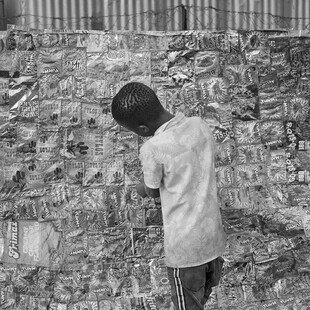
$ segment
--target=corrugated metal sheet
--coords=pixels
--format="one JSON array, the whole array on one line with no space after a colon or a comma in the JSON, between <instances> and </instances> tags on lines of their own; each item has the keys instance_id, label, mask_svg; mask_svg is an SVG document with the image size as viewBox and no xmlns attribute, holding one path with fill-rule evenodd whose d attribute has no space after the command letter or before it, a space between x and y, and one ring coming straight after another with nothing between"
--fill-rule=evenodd
<instances>
[{"instance_id":1,"label":"corrugated metal sheet","mask_svg":"<svg viewBox=\"0 0 310 310\"><path fill-rule=\"evenodd\" d=\"M308 29L310 21L310 0L6 0L10 12L14 12L9 18L9 23L28 26L32 28L43 29L57 28L107 30L136 30L140 31L161 30L184 30L186 24L188 30L207 29L213 30L236 29L290 29L299 30Z\"/></svg>"}]
</instances>

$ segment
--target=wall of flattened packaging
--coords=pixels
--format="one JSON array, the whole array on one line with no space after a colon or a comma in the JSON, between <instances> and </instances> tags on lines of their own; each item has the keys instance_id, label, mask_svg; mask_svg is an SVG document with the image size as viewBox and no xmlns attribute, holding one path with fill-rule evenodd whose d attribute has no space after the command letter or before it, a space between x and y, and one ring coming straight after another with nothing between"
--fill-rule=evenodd
<instances>
[{"instance_id":1,"label":"wall of flattened packaging","mask_svg":"<svg viewBox=\"0 0 310 310\"><path fill-rule=\"evenodd\" d=\"M309 115L310 37L293 36L286 32L191 32L167 33L55 32L29 31L13 28L1 33L0 78L0 228L0 309L90 309L160 309L169 309L169 290L163 258L163 237L160 201L138 198L133 187L141 177L138 155L142 140L118 127L112 120L110 110L111 97L128 81L141 81L154 88L166 108L173 112L182 111L187 115L199 115L210 122L218 145L216 165L220 204L228 237L223 280L208 303L209 309L309 309L310 283L310 203L309 184L310 162L310 119Z\"/></svg>"}]
</instances>

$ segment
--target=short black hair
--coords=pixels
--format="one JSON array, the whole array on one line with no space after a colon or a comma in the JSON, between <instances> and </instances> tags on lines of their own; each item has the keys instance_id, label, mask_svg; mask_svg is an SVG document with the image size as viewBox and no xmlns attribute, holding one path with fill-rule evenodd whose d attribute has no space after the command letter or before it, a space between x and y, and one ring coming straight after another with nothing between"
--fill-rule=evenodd
<instances>
[{"instance_id":1,"label":"short black hair","mask_svg":"<svg viewBox=\"0 0 310 310\"><path fill-rule=\"evenodd\" d=\"M154 91L149 87L142 83L136 82L130 82L121 88L119 92L115 96L112 101L112 115L115 120L128 125L137 126L144 124L151 121L155 121L160 115L164 110L164 109Z\"/></svg>"}]
</instances>

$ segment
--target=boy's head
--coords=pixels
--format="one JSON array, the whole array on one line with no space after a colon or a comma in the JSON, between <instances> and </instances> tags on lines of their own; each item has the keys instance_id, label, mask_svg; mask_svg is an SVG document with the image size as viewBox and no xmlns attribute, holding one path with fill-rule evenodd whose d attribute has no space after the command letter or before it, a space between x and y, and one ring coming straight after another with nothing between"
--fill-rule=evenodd
<instances>
[{"instance_id":1,"label":"boy's head","mask_svg":"<svg viewBox=\"0 0 310 310\"><path fill-rule=\"evenodd\" d=\"M121 125L141 136L152 136L159 126L158 125L160 118L165 111L154 91L144 84L136 82L131 82L122 87L120 91L114 96L112 103L112 117Z\"/></svg>"}]
</instances>

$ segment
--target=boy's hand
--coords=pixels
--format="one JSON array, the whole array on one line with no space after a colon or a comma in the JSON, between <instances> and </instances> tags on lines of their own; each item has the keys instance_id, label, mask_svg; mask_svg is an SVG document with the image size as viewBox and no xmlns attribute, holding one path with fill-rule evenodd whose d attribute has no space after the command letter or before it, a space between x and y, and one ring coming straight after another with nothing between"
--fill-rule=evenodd
<instances>
[{"instance_id":1,"label":"boy's hand","mask_svg":"<svg viewBox=\"0 0 310 310\"><path fill-rule=\"evenodd\" d=\"M143 198L147 197L147 195L145 189L144 182L142 182L136 185L136 187L137 193Z\"/></svg>"},{"instance_id":2,"label":"boy's hand","mask_svg":"<svg viewBox=\"0 0 310 310\"><path fill-rule=\"evenodd\" d=\"M160 193L158 188L156 189L148 188L145 184L144 182L139 183L141 184L136 185L136 189L138 194L143 198L147 197L155 198L160 197Z\"/></svg>"}]
</instances>

